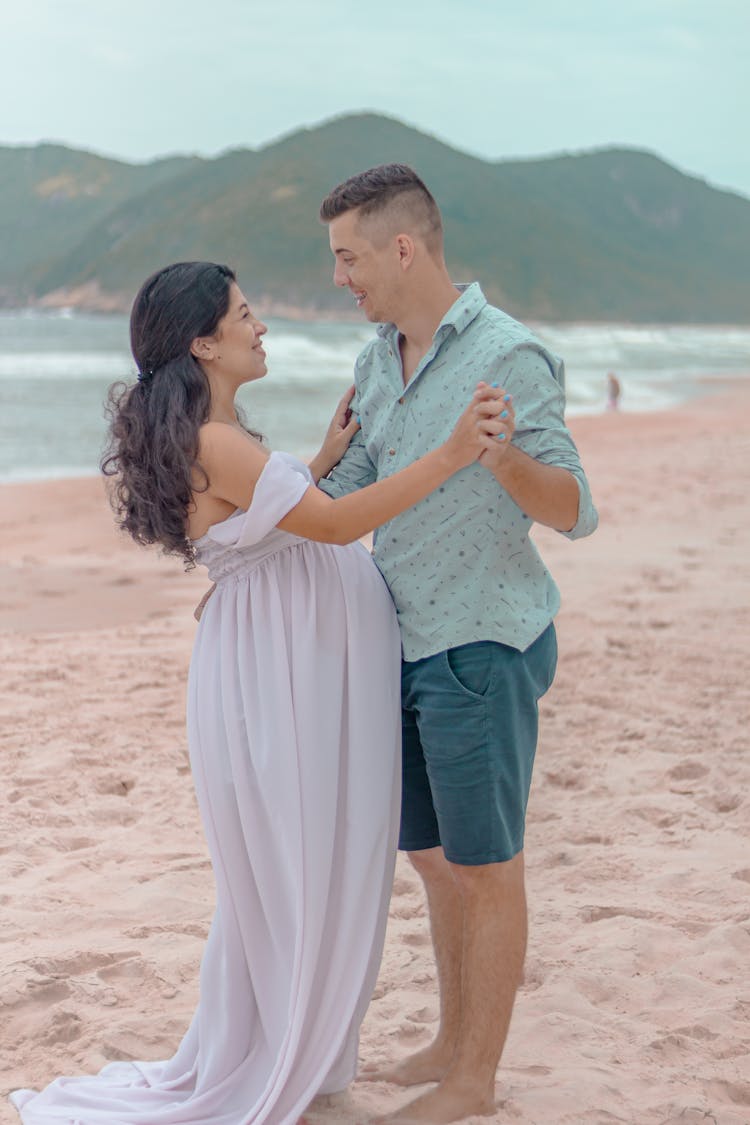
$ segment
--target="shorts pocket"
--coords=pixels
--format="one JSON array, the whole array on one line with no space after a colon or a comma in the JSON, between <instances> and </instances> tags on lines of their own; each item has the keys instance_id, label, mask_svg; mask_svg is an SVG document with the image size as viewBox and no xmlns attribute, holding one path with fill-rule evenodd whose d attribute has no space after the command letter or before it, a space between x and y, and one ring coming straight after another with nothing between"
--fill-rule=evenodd
<instances>
[{"instance_id":1,"label":"shorts pocket","mask_svg":"<svg viewBox=\"0 0 750 1125\"><path fill-rule=\"evenodd\" d=\"M491 642L479 641L451 648L445 651L445 658L448 677L461 691L476 698L485 698L491 686L493 666L493 646Z\"/></svg>"}]
</instances>

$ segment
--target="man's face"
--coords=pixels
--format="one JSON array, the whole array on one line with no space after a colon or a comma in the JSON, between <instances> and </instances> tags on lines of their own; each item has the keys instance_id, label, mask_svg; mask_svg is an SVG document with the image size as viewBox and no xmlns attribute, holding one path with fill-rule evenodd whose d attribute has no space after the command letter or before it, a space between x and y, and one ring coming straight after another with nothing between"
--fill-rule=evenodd
<instances>
[{"instance_id":1,"label":"man's face","mask_svg":"<svg viewBox=\"0 0 750 1125\"><path fill-rule=\"evenodd\" d=\"M374 245L363 232L356 211L349 211L331 221L329 225L329 241L335 259L334 282L337 286L349 288L357 303L371 322L386 322L394 320L394 307L402 275L398 265L399 261L398 247L395 239L388 239L382 247Z\"/></svg>"}]
</instances>

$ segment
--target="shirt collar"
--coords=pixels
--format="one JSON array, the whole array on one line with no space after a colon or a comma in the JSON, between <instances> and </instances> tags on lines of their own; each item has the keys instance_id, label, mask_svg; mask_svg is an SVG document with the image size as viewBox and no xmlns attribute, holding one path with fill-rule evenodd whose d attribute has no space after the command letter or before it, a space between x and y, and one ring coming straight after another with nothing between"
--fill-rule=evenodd
<instances>
[{"instance_id":1,"label":"shirt collar","mask_svg":"<svg viewBox=\"0 0 750 1125\"><path fill-rule=\"evenodd\" d=\"M450 306L437 328L434 337L445 336L452 327L459 336L477 316L488 303L478 282L468 284L456 283L455 287L461 294L457 300ZM386 337L397 331L396 325L391 323L377 325L376 331L379 336Z\"/></svg>"}]
</instances>

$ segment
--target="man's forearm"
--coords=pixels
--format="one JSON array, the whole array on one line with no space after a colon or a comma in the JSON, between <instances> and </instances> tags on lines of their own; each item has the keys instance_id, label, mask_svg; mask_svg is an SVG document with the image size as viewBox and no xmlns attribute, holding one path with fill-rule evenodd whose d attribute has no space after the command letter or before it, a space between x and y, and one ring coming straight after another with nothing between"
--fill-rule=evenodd
<instances>
[{"instance_id":1,"label":"man's forearm","mask_svg":"<svg viewBox=\"0 0 750 1125\"><path fill-rule=\"evenodd\" d=\"M524 513L532 520L560 531L570 531L578 521L579 495L578 483L574 475L566 469L539 462L511 444L502 458L491 470L500 484Z\"/></svg>"},{"instance_id":2,"label":"man's forearm","mask_svg":"<svg viewBox=\"0 0 750 1125\"><path fill-rule=\"evenodd\" d=\"M308 465L316 486L320 480L326 476L333 466L330 462L330 459L324 455L322 449L313 458Z\"/></svg>"}]
</instances>

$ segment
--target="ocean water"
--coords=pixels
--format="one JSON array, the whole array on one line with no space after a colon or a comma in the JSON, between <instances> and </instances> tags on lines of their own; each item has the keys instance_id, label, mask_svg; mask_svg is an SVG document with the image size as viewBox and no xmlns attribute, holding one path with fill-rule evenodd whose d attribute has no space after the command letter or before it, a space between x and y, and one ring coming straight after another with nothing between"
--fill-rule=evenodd
<instances>
[{"instance_id":1,"label":"ocean water","mask_svg":"<svg viewBox=\"0 0 750 1125\"><path fill-rule=\"evenodd\" d=\"M96 316L74 313L50 314L25 311L0 313L0 480L27 480L96 474L105 435L103 405L109 385L118 379L133 380L135 368L129 352L127 318L120 316ZM622 385L621 409L635 411L664 409L700 392L748 377L750 370L750 327L582 325L534 325L538 337L567 363L567 414L597 413L606 407L606 372L615 371ZM239 394L250 423L266 435L271 446L310 456L318 447L337 401L351 381L353 361L374 330L367 324L270 320L266 341L269 375Z\"/></svg>"}]
</instances>

